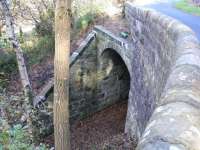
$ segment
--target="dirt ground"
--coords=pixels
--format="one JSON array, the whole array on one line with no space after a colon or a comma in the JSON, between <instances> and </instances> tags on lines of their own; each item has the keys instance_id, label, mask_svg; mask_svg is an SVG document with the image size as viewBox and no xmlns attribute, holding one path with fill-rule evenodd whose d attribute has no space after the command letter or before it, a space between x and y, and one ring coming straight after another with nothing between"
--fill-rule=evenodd
<instances>
[{"instance_id":1,"label":"dirt ground","mask_svg":"<svg viewBox=\"0 0 200 150\"><path fill-rule=\"evenodd\" d=\"M98 112L91 116L81 121L74 122L71 126L71 149L74 150L134 150L136 143L134 139L129 139L124 133L125 122L127 110L127 103L126 101L124 102L120 102L109 107L103 110ZM48 137L45 142L53 145L52 140L53 142L53 135L49 137Z\"/></svg>"}]
</instances>

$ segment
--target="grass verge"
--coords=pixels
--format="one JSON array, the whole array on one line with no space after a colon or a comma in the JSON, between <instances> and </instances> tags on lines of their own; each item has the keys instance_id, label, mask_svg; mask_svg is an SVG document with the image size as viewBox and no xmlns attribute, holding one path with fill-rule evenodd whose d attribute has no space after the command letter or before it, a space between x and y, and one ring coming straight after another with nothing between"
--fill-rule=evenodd
<instances>
[{"instance_id":1,"label":"grass verge","mask_svg":"<svg viewBox=\"0 0 200 150\"><path fill-rule=\"evenodd\" d=\"M184 11L189 13L192 14L200 16L200 7L198 7L190 3L189 0L181 0L175 3L176 8L177 8Z\"/></svg>"}]
</instances>

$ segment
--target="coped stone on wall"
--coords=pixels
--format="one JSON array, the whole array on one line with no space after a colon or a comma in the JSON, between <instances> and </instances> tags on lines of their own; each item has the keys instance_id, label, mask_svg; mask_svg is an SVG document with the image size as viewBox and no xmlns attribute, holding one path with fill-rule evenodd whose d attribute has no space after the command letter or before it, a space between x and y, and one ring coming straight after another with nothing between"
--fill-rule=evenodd
<instances>
[{"instance_id":1,"label":"coped stone on wall","mask_svg":"<svg viewBox=\"0 0 200 150\"><path fill-rule=\"evenodd\" d=\"M156 150L160 149L165 150L200 150L200 79L200 51L199 42L191 29L177 21L169 17L152 10L145 9L137 7L130 3L126 3L125 10L126 18L129 20L133 42L136 48L134 52L135 58L132 63L132 70L135 71L132 79L131 86L135 91L133 91L132 97L129 102L130 106L127 117L127 131L130 132L131 126L131 119L136 119L137 121L137 129L139 133L139 141L137 150ZM132 109L136 112L131 112ZM130 116L136 117L132 118Z\"/></svg>"}]
</instances>

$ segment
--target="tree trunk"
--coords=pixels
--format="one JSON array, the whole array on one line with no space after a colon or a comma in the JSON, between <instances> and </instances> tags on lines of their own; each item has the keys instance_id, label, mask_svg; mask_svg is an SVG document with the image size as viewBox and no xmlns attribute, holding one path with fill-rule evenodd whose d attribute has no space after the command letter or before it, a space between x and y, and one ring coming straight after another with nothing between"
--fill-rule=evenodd
<instances>
[{"instance_id":1,"label":"tree trunk","mask_svg":"<svg viewBox=\"0 0 200 150\"><path fill-rule=\"evenodd\" d=\"M2 30L3 26L0 22L0 38L2 35Z\"/></svg>"},{"instance_id":2,"label":"tree trunk","mask_svg":"<svg viewBox=\"0 0 200 150\"><path fill-rule=\"evenodd\" d=\"M18 41L15 33L14 24L14 19L10 11L9 4L7 0L0 0L0 2L3 12L3 14L5 18L5 22L7 35L11 43L14 50L15 50L17 59L18 67L22 84L25 97L25 105L23 109L25 109L25 112L24 117L27 119L22 121L27 121L28 127L30 128L28 128L30 135L33 139L33 140L37 140L36 139L39 134L38 134L39 129L35 126L33 122L37 122L36 112L37 111L33 108L32 95L33 97L32 92L31 86L28 75L24 59L22 50L20 47L19 41Z\"/></svg>"},{"instance_id":3,"label":"tree trunk","mask_svg":"<svg viewBox=\"0 0 200 150\"><path fill-rule=\"evenodd\" d=\"M31 91L31 87L27 71L26 66L24 60L23 53L21 49L18 41L15 34L14 27L14 20L10 11L8 2L6 1L8 0L0 0L0 1L3 11L4 17L5 15L6 30L8 37L16 53L18 66L19 71L24 91L26 96L30 96L29 95Z\"/></svg>"},{"instance_id":4,"label":"tree trunk","mask_svg":"<svg viewBox=\"0 0 200 150\"><path fill-rule=\"evenodd\" d=\"M54 71L54 104L54 129L55 145L55 149L58 150L69 150L70 148L70 141L69 120L69 67L70 45L70 27L71 5L71 1L69 0L57 0L56 2L55 19L55 50Z\"/></svg>"}]
</instances>

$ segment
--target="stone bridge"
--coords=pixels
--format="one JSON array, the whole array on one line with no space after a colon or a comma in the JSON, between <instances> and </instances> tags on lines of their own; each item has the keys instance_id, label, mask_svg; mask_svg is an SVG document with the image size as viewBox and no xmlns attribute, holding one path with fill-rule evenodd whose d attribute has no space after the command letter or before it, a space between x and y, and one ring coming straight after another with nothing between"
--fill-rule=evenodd
<instances>
[{"instance_id":1,"label":"stone bridge","mask_svg":"<svg viewBox=\"0 0 200 150\"><path fill-rule=\"evenodd\" d=\"M200 150L200 55L200 51L199 42L191 29L177 21L169 17L152 10L136 7L130 3L126 3L125 8L125 15L130 25L131 34L130 39L126 40L119 38L101 26L96 26L77 50L71 55L70 84L70 108L71 118L81 118L104 108L118 101L128 100L128 106L125 131L130 136L137 136L138 140L137 150ZM52 86L52 82L38 95L42 98Z\"/></svg>"}]
</instances>

